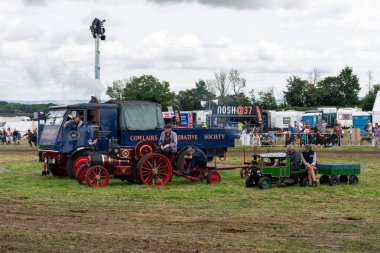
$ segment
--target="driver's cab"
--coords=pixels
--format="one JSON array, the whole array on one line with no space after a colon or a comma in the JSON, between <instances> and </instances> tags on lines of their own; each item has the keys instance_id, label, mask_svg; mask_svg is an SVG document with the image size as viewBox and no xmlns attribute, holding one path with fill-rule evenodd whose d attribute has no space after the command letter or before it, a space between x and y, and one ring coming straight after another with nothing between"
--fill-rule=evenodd
<instances>
[{"instance_id":1,"label":"driver's cab","mask_svg":"<svg viewBox=\"0 0 380 253\"><path fill-rule=\"evenodd\" d=\"M46 117L46 119L42 129L42 133L40 143L41 150L53 150L65 153L70 153L81 148L90 149L96 149L102 152L108 151L109 139L117 139L117 105L113 104L88 104L80 104L64 106L59 106L51 107Z\"/></svg>"}]
</instances>

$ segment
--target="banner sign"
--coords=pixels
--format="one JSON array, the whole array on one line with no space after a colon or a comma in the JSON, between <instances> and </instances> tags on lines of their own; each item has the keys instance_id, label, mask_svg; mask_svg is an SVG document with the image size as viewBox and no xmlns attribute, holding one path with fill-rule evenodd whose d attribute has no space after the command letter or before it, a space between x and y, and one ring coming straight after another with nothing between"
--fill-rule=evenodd
<instances>
[{"instance_id":1,"label":"banner sign","mask_svg":"<svg viewBox=\"0 0 380 253\"><path fill-rule=\"evenodd\" d=\"M251 116L259 116L261 119L261 111L259 106L257 105L249 105L241 106L243 105L231 106L227 106L219 105L213 110L213 114L215 115L219 115L244 116L244 115Z\"/></svg>"}]
</instances>

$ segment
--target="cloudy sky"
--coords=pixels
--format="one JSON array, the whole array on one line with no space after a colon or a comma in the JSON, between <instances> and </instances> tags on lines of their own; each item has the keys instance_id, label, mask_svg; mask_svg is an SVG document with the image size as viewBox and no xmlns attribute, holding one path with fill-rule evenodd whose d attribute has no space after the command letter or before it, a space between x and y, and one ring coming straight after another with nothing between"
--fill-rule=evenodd
<instances>
[{"instance_id":1,"label":"cloudy sky","mask_svg":"<svg viewBox=\"0 0 380 253\"><path fill-rule=\"evenodd\" d=\"M287 77L295 75L305 78L316 67L325 76L338 74L341 69L347 65L353 67L354 73L358 75L362 87L361 96L368 91L368 72L372 71L373 83L380 83L380 1L330 0L133 0L0 0L0 21L2 33L0 40L0 100L47 100L88 99L91 94L101 94L101 99L106 100L105 88L115 80L127 78L135 75L150 74L171 83L171 89L175 91L194 88L197 80L214 78L212 73L237 68L247 80L247 91L254 89L258 91L273 88L276 96L280 97L285 87ZM88 29L94 17L106 20L105 26L107 39L101 42L101 84L94 83L94 41Z\"/></svg>"}]
</instances>

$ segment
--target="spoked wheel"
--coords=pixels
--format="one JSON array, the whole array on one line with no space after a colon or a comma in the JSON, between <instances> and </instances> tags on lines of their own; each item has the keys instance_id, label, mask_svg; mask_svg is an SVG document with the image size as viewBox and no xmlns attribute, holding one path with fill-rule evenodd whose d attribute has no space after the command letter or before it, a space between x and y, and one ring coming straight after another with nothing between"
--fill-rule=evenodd
<instances>
[{"instance_id":1,"label":"spoked wheel","mask_svg":"<svg viewBox=\"0 0 380 253\"><path fill-rule=\"evenodd\" d=\"M329 176L325 175L323 175L319 178L321 179L319 180L321 185L328 184L329 184Z\"/></svg>"},{"instance_id":2,"label":"spoked wheel","mask_svg":"<svg viewBox=\"0 0 380 253\"><path fill-rule=\"evenodd\" d=\"M156 153L152 153L146 155L142 157L137 165L137 169L139 170L140 181L144 184L148 186L164 186L170 180L172 173L172 169L170 161L163 155Z\"/></svg>"},{"instance_id":3,"label":"spoked wheel","mask_svg":"<svg viewBox=\"0 0 380 253\"><path fill-rule=\"evenodd\" d=\"M208 173L207 178L207 183L212 184L217 183L221 181L221 178L220 174L216 171L212 171Z\"/></svg>"},{"instance_id":4,"label":"spoked wheel","mask_svg":"<svg viewBox=\"0 0 380 253\"><path fill-rule=\"evenodd\" d=\"M140 141L135 147L135 152L136 158L137 160L141 159L144 155L152 153L156 151L156 147L152 142L146 141Z\"/></svg>"},{"instance_id":5,"label":"spoked wheel","mask_svg":"<svg viewBox=\"0 0 380 253\"><path fill-rule=\"evenodd\" d=\"M359 180L357 176L353 174L353 176L352 174L349 178L349 184L358 184L359 182Z\"/></svg>"},{"instance_id":6,"label":"spoked wheel","mask_svg":"<svg viewBox=\"0 0 380 253\"><path fill-rule=\"evenodd\" d=\"M78 170L77 173L76 177L79 184L83 185L87 185L86 179L86 175L88 170L88 168L87 164L82 164Z\"/></svg>"},{"instance_id":7,"label":"spoked wheel","mask_svg":"<svg viewBox=\"0 0 380 253\"><path fill-rule=\"evenodd\" d=\"M96 166L91 167L87 170L86 177L86 183L90 186L95 188L99 188L103 187L107 185L109 180L109 174L107 170L107 169L102 166L98 165L94 165Z\"/></svg>"},{"instance_id":8,"label":"spoked wheel","mask_svg":"<svg viewBox=\"0 0 380 253\"><path fill-rule=\"evenodd\" d=\"M260 189L269 189L271 186L271 182L269 178L267 177L261 177L258 184Z\"/></svg>"},{"instance_id":9,"label":"spoked wheel","mask_svg":"<svg viewBox=\"0 0 380 253\"><path fill-rule=\"evenodd\" d=\"M81 151L70 157L66 166L66 168L68 175L72 178L76 178L76 175L78 171L81 166L82 165L87 163L87 159L90 152L88 151Z\"/></svg>"}]
</instances>

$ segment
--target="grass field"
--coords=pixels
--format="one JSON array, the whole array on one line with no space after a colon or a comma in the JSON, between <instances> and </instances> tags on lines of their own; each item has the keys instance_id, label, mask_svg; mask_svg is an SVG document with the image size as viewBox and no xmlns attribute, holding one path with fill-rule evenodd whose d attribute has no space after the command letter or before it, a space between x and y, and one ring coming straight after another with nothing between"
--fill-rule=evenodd
<instances>
[{"instance_id":1,"label":"grass field","mask_svg":"<svg viewBox=\"0 0 380 253\"><path fill-rule=\"evenodd\" d=\"M74 180L50 176L40 177L41 164L37 162L37 149L23 146L14 147L0 146L0 166L8 171L0 174L0 252L380 252L380 150L371 148L351 148L317 149L319 162L347 162L360 163L362 169L357 186L341 185L336 187L320 186L313 188L303 188L296 186L281 187L275 186L268 190L245 187L245 181L240 176L238 171L221 171L222 182L218 184L195 183L173 176L173 181L164 187L152 188L111 179L106 188L97 189L81 186ZM227 160L229 164L242 164L242 148L235 148Z\"/></svg>"}]
</instances>

